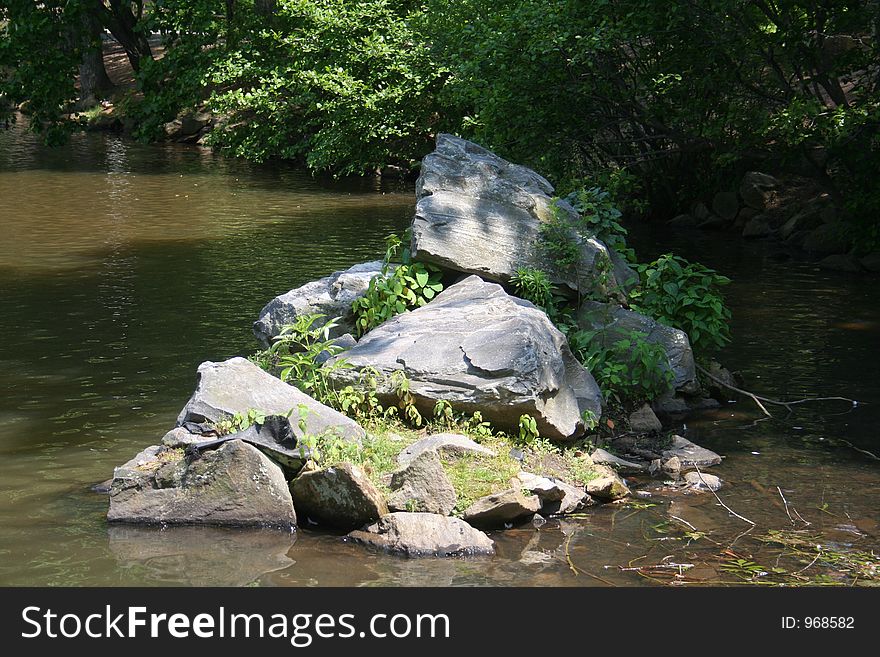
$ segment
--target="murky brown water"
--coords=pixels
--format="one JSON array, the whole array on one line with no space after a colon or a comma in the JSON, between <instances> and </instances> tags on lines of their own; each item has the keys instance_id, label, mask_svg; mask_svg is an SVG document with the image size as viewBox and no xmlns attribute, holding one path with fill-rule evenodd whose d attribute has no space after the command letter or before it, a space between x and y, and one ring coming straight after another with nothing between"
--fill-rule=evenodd
<instances>
[{"instance_id":1,"label":"murky brown water","mask_svg":"<svg viewBox=\"0 0 880 657\"><path fill-rule=\"evenodd\" d=\"M718 567L731 557L722 553L748 525L728 514L711 495L670 495L648 481L640 506L603 507L581 518L494 534L499 554L491 559L409 561L366 552L333 536L191 528L160 530L107 526L106 499L88 488L170 427L192 388L197 363L254 351L250 325L262 305L275 294L342 267L381 255L383 236L408 224L413 190L366 180L320 180L284 166L255 166L180 147L139 146L113 137L80 135L67 147L51 151L17 129L0 136L0 585L252 584L275 585L638 585L669 581L675 563L689 563L688 581L737 581ZM687 421L688 437L727 456L715 472L729 483L720 493L725 504L758 525L729 548L736 555L771 567L779 555L753 538L770 530L792 528L776 487L822 540L867 551L879 546L880 480L878 463L840 441L880 454L876 428L880 422L880 293L875 280L822 272L807 263L782 262L775 246L745 246L722 235L653 233L642 229L633 241L645 257L672 249L730 274L735 339L723 359L741 372L753 390L772 396L844 395L864 402L854 410L845 404L804 407L784 422L764 421L750 403L740 402ZM642 571L624 570L644 565L665 566Z\"/></svg>"}]
</instances>

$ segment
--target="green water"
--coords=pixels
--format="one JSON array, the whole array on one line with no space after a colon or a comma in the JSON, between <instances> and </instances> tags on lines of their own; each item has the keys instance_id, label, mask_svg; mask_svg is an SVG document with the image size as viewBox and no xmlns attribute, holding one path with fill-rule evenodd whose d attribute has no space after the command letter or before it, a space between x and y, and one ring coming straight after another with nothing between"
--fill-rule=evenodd
<instances>
[{"instance_id":1,"label":"green water","mask_svg":"<svg viewBox=\"0 0 880 657\"><path fill-rule=\"evenodd\" d=\"M17 128L0 134L0 585L256 584L269 585L636 585L656 583L627 565L673 559L698 563L707 582L729 579L716 569L718 551L746 528L707 495L671 495L657 482L643 482L651 507L608 506L581 518L494 534L498 553L493 559L408 561L364 551L333 536L302 530L294 534L197 528L157 530L106 525L107 497L89 491L118 465L165 434L192 390L197 363L251 353L256 346L249 328L263 304L275 295L337 269L381 256L384 236L407 226L413 207L412 186L369 180L318 179L286 166L256 166L177 146L142 146L110 136L78 135L67 147L50 151ZM880 422L880 296L876 280L821 272L808 263L782 262L775 246L749 246L717 234L677 234L641 229L632 237L641 254L654 255L672 248L730 274L735 341L723 356L756 390L772 396L844 395L864 402L854 410L845 404L804 408L786 422L760 422L757 410L743 401L686 421L688 437L727 456L715 472L729 483L721 493L727 505L759 524L756 532L791 526L775 487L826 540L866 550L879 546L880 494L877 462L838 441L880 454L876 428ZM709 536L695 541L667 528L670 514L684 519ZM747 535L736 547L757 560L770 553Z\"/></svg>"}]
</instances>

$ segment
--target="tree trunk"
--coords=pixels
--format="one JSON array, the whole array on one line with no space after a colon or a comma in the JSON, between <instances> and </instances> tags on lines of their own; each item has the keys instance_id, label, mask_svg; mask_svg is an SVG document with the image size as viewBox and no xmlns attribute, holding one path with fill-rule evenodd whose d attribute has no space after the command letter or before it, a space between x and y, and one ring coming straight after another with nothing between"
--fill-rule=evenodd
<instances>
[{"instance_id":1,"label":"tree trunk","mask_svg":"<svg viewBox=\"0 0 880 657\"><path fill-rule=\"evenodd\" d=\"M103 30L96 16L92 13L84 12L81 19L82 27L80 38L82 53L82 60L79 67L80 91L80 99L79 104L84 107L93 106L98 100L107 96L114 86L107 73L104 65L102 37Z\"/></svg>"},{"instance_id":2,"label":"tree trunk","mask_svg":"<svg viewBox=\"0 0 880 657\"><path fill-rule=\"evenodd\" d=\"M139 73L141 59L145 57L152 60L152 53L147 36L137 30L138 18L131 10L131 3L121 0L108 0L107 4L101 1L96 2L101 22L104 26L120 44L125 51L133 70Z\"/></svg>"}]
</instances>

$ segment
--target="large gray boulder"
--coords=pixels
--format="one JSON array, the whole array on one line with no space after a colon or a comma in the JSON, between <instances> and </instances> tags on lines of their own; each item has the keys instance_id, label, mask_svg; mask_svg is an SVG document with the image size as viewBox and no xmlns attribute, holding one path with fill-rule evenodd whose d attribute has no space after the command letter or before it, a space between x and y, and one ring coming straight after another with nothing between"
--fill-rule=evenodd
<instances>
[{"instance_id":1,"label":"large gray boulder","mask_svg":"<svg viewBox=\"0 0 880 657\"><path fill-rule=\"evenodd\" d=\"M296 518L287 482L280 467L256 448L242 441L234 440L225 443L215 450L206 451L197 458L186 458L182 450L156 446L148 448L124 465L115 469L110 495L109 521L145 524L198 524L240 526L267 526L289 528L296 526Z\"/></svg>"},{"instance_id":2,"label":"large gray boulder","mask_svg":"<svg viewBox=\"0 0 880 657\"><path fill-rule=\"evenodd\" d=\"M311 314L322 314L326 316L314 325L323 326L326 321L338 317L338 326L330 331L330 337L335 338L348 333L355 333L355 318L352 308L353 301L365 294L372 278L381 274L382 261L375 261L355 265L344 271L339 271L318 280L310 282L272 299L261 311L258 319L253 326L254 335L265 349L269 346L285 324L292 324L298 317Z\"/></svg>"},{"instance_id":3,"label":"large gray boulder","mask_svg":"<svg viewBox=\"0 0 880 657\"><path fill-rule=\"evenodd\" d=\"M410 557L452 557L486 555L494 555L494 543L482 532L472 527L460 519L427 513L399 513L386 514L377 522L363 529L351 532L348 537L355 541L382 549L393 554Z\"/></svg>"},{"instance_id":4,"label":"large gray boulder","mask_svg":"<svg viewBox=\"0 0 880 657\"><path fill-rule=\"evenodd\" d=\"M301 516L321 524L346 530L357 528L374 521L389 512L383 496L359 467L346 463L322 469L304 472L291 482L290 489L296 509Z\"/></svg>"},{"instance_id":5,"label":"large gray boulder","mask_svg":"<svg viewBox=\"0 0 880 657\"><path fill-rule=\"evenodd\" d=\"M337 368L330 375L338 384L357 383L359 370L373 367L390 380L392 373L402 372L410 382L409 391L420 410L429 414L438 400L449 401L456 411L468 413L479 411L486 420L505 430L517 431L520 415L527 414L535 418L541 435L552 440L574 439L585 432L583 413L590 410L597 418L601 415L601 394L592 376L573 356L564 337L543 312L529 302L507 295L501 286L471 276L445 290L424 307L396 316L373 330L345 355L350 368ZM384 403L396 403L397 396L388 383L378 391Z\"/></svg>"},{"instance_id":6,"label":"large gray boulder","mask_svg":"<svg viewBox=\"0 0 880 657\"><path fill-rule=\"evenodd\" d=\"M574 217L577 212L567 203L560 201L555 209L553 200L554 188L546 179L530 169L507 161L478 145L448 134L438 134L435 151L424 157L416 187L417 203L412 229L412 253L415 258L455 271L478 275L487 280L507 283L521 267L546 268L547 259L540 249L540 226L558 212ZM606 293L625 285L635 274L599 240L592 238L580 241L580 262L568 271L556 272L556 282L574 291ZM610 278L601 274L607 270L613 273Z\"/></svg>"},{"instance_id":7,"label":"large gray boulder","mask_svg":"<svg viewBox=\"0 0 880 657\"><path fill-rule=\"evenodd\" d=\"M250 409L260 410L267 415L284 415L291 413L291 425L295 436L300 439L303 435L299 420L300 405L309 409L305 421L306 434L317 435L330 431L345 439L359 440L365 436L365 432L357 423L338 412L322 404L294 387L279 380L244 358L236 357L220 363L206 361L198 367L198 383L195 391L178 416L177 425L182 426L185 422L204 423L213 423L240 413L245 414Z\"/></svg>"},{"instance_id":8,"label":"large gray boulder","mask_svg":"<svg viewBox=\"0 0 880 657\"><path fill-rule=\"evenodd\" d=\"M443 468L437 451L424 451L404 467L393 474L390 487L393 492L387 501L389 509L393 511L413 511L449 515L453 510L457 502L457 495Z\"/></svg>"},{"instance_id":9,"label":"large gray boulder","mask_svg":"<svg viewBox=\"0 0 880 657\"><path fill-rule=\"evenodd\" d=\"M598 331L595 339L601 340L606 347L636 331L645 334L647 342L661 345L666 353L667 365L673 375L672 385L674 390L687 393L696 393L700 389L698 384L693 353L687 334L680 330L662 324L646 316L615 304L585 301L578 312L577 323L581 329L589 331Z\"/></svg>"}]
</instances>

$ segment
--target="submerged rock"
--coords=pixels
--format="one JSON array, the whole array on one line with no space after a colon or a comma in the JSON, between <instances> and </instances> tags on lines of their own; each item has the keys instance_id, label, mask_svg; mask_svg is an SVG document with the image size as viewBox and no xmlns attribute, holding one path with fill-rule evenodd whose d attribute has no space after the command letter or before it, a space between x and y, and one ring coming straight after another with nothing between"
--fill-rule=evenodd
<instances>
[{"instance_id":1,"label":"submerged rock","mask_svg":"<svg viewBox=\"0 0 880 657\"><path fill-rule=\"evenodd\" d=\"M256 448L242 441L233 440L223 444L217 449L204 452L197 458L185 458L182 450L156 446L148 448L124 465L115 470L110 495L109 521L148 524L201 524L239 526L267 526L289 528L296 526L296 518L287 483L280 467Z\"/></svg>"},{"instance_id":2,"label":"submerged rock","mask_svg":"<svg viewBox=\"0 0 880 657\"><path fill-rule=\"evenodd\" d=\"M666 354L667 366L673 375L672 385L675 390L690 393L699 391L697 380L693 352L687 335L682 331L665 325L637 312L623 308L614 304L588 301L581 306L577 318L579 328L589 331L599 331L595 339L600 340L607 348L620 339L627 338L631 332L637 332L647 335L645 339L648 343L661 345Z\"/></svg>"},{"instance_id":3,"label":"submerged rock","mask_svg":"<svg viewBox=\"0 0 880 657\"><path fill-rule=\"evenodd\" d=\"M684 479L690 489L700 491L708 491L713 492L719 490L723 485L723 480L716 476L711 474L693 471L685 474Z\"/></svg>"},{"instance_id":4,"label":"submerged rock","mask_svg":"<svg viewBox=\"0 0 880 657\"><path fill-rule=\"evenodd\" d=\"M521 414L527 414L535 418L541 435L552 440L568 440L582 435L585 430L583 415L587 410L598 418L602 411L602 395L592 376L573 356L564 337L543 312L529 302L510 296L498 285L471 276L445 290L426 306L394 317L371 331L344 356L350 367L333 370L330 377L339 384L357 384L359 370L374 368L389 381L379 392L383 403L397 403L399 397L390 384L392 373L401 372L409 381L409 392L423 413L430 414L438 400L449 401L457 412L471 413L478 411L498 428L517 431Z\"/></svg>"},{"instance_id":5,"label":"submerged rock","mask_svg":"<svg viewBox=\"0 0 880 657\"><path fill-rule=\"evenodd\" d=\"M495 452L480 445L464 435L451 433L442 433L428 436L410 445L401 451L397 457L398 463L402 466L406 466L426 451L435 451L444 455L459 456L466 454L482 455L492 457L496 456Z\"/></svg>"},{"instance_id":6,"label":"submerged rock","mask_svg":"<svg viewBox=\"0 0 880 657\"><path fill-rule=\"evenodd\" d=\"M415 258L459 272L478 275L487 280L507 283L521 267L546 267L546 258L539 248L541 225L559 212L576 217L576 211L566 202L553 203L554 188L546 179L526 167L510 163L478 145L448 134L438 134L435 151L424 157L416 187L417 203L412 229L412 253ZM573 291L606 293L615 288L623 288L635 273L598 239L580 240L580 261L571 271L557 273L557 282ZM600 273L607 270L614 272L610 281Z\"/></svg>"},{"instance_id":7,"label":"submerged rock","mask_svg":"<svg viewBox=\"0 0 880 657\"><path fill-rule=\"evenodd\" d=\"M299 424L299 410L302 405L308 410L305 420L305 432L313 436L332 431L341 438L359 440L365 436L364 430L352 420L266 372L244 358L237 357L218 363L208 361L201 364L198 369L198 383L195 391L178 416L177 425L183 425L188 422L199 423L215 423L238 413L245 414L251 409L258 410L267 415L289 415L293 418L292 429L298 439L302 437L303 431Z\"/></svg>"},{"instance_id":8,"label":"submerged rock","mask_svg":"<svg viewBox=\"0 0 880 657\"><path fill-rule=\"evenodd\" d=\"M520 488L512 488L507 490L492 494L479 499L466 509L463 513L463 519L474 526L483 527L502 527L506 524L520 520L539 512L541 508L541 503L538 495L525 496Z\"/></svg>"},{"instance_id":9,"label":"submerged rock","mask_svg":"<svg viewBox=\"0 0 880 657\"><path fill-rule=\"evenodd\" d=\"M382 261L375 261L355 265L345 271L338 271L326 277L308 283L276 297L263 307L257 320L253 326L254 335L263 347L267 348L281 331L282 326L294 323L298 317L311 314L321 314L325 316L316 322L315 327L323 326L330 319L338 318L338 326L330 331L330 337L336 338L356 332L355 317L352 307L353 301L365 294L372 278L381 274Z\"/></svg>"},{"instance_id":10,"label":"submerged rock","mask_svg":"<svg viewBox=\"0 0 880 657\"><path fill-rule=\"evenodd\" d=\"M322 469L304 472L291 482L290 489L294 504L301 518L308 518L320 524L347 530L359 527L374 521L389 511L381 494L361 469L348 463L344 463Z\"/></svg>"},{"instance_id":11,"label":"submerged rock","mask_svg":"<svg viewBox=\"0 0 880 657\"><path fill-rule=\"evenodd\" d=\"M376 547L391 553L409 557L453 557L487 555L494 555L494 543L485 534L459 519L428 513L391 513L383 516L375 523L363 529L351 532L348 537L354 541Z\"/></svg>"},{"instance_id":12,"label":"submerged rock","mask_svg":"<svg viewBox=\"0 0 880 657\"><path fill-rule=\"evenodd\" d=\"M429 450L421 453L403 468L393 474L390 487L393 492L388 499L388 508L393 511L413 511L449 515L457 504L457 495L444 470L437 452Z\"/></svg>"}]
</instances>

